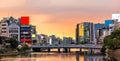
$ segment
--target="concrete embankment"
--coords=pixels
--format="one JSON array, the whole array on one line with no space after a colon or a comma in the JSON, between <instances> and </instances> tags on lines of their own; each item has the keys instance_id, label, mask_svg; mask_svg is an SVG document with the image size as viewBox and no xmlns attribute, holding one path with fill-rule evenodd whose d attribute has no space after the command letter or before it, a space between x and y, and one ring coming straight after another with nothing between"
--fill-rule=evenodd
<instances>
[{"instance_id":1,"label":"concrete embankment","mask_svg":"<svg viewBox=\"0 0 120 61\"><path fill-rule=\"evenodd\" d=\"M118 60L116 61L120 61L120 49L112 50L107 49L107 51L106 51L108 55L108 57L112 57L116 59Z\"/></svg>"}]
</instances>

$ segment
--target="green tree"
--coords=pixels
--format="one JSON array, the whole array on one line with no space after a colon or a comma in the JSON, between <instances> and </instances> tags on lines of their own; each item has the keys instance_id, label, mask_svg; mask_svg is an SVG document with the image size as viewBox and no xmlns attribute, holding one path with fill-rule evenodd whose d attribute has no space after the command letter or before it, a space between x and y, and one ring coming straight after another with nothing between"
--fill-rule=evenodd
<instances>
[{"instance_id":1,"label":"green tree","mask_svg":"<svg viewBox=\"0 0 120 61\"><path fill-rule=\"evenodd\" d=\"M0 50L0 54L3 54L3 52L4 51Z\"/></svg>"},{"instance_id":2,"label":"green tree","mask_svg":"<svg viewBox=\"0 0 120 61\"><path fill-rule=\"evenodd\" d=\"M120 30L116 30L112 32L111 35L105 37L104 39L103 46L104 46L110 49L115 49L119 47L120 45Z\"/></svg>"},{"instance_id":3,"label":"green tree","mask_svg":"<svg viewBox=\"0 0 120 61\"><path fill-rule=\"evenodd\" d=\"M10 38L10 42L11 48L17 48L18 46L18 41L16 39Z\"/></svg>"},{"instance_id":4,"label":"green tree","mask_svg":"<svg viewBox=\"0 0 120 61\"><path fill-rule=\"evenodd\" d=\"M5 43L10 43L10 47L13 49L16 49L18 46L18 41L16 39L12 38L7 38L9 39L5 40Z\"/></svg>"},{"instance_id":5,"label":"green tree","mask_svg":"<svg viewBox=\"0 0 120 61\"><path fill-rule=\"evenodd\" d=\"M24 44L21 48L17 48L18 52L25 52L30 49L29 46L25 44L25 46Z\"/></svg>"}]
</instances>

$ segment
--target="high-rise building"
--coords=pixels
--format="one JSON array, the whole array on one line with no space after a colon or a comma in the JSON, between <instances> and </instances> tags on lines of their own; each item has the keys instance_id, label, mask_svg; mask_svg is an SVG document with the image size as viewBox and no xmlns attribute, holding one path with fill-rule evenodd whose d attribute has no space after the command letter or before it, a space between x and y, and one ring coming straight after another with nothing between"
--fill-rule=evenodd
<instances>
[{"instance_id":1,"label":"high-rise building","mask_svg":"<svg viewBox=\"0 0 120 61\"><path fill-rule=\"evenodd\" d=\"M63 37L63 44L71 44L73 41L74 40L70 37Z\"/></svg>"},{"instance_id":2,"label":"high-rise building","mask_svg":"<svg viewBox=\"0 0 120 61\"><path fill-rule=\"evenodd\" d=\"M106 30L107 35L110 35L112 31L113 31L117 28L118 24L118 20L116 19L113 19L109 20L105 20L105 29L103 30L107 29Z\"/></svg>"},{"instance_id":3,"label":"high-rise building","mask_svg":"<svg viewBox=\"0 0 120 61\"><path fill-rule=\"evenodd\" d=\"M5 19L1 20L1 36L4 37L8 37L7 26L8 28L8 19L4 18Z\"/></svg>"},{"instance_id":4,"label":"high-rise building","mask_svg":"<svg viewBox=\"0 0 120 61\"><path fill-rule=\"evenodd\" d=\"M76 44L79 44L79 24L77 24L76 27L76 37L75 35L76 39Z\"/></svg>"},{"instance_id":5,"label":"high-rise building","mask_svg":"<svg viewBox=\"0 0 120 61\"><path fill-rule=\"evenodd\" d=\"M20 22L20 39L22 43L25 42L29 44L31 43L31 25L29 23L29 17L27 16L23 17L21 17Z\"/></svg>"},{"instance_id":6,"label":"high-rise building","mask_svg":"<svg viewBox=\"0 0 120 61\"><path fill-rule=\"evenodd\" d=\"M49 36L50 40L49 40L51 45L53 45L57 44L57 37L54 35Z\"/></svg>"},{"instance_id":7,"label":"high-rise building","mask_svg":"<svg viewBox=\"0 0 120 61\"><path fill-rule=\"evenodd\" d=\"M99 31L100 35L99 33L99 42L103 42L104 38L105 37L112 34L110 33L117 29L117 27L119 24L118 19L111 19L109 20L105 20L105 26L101 29ZM101 36L101 34L102 34L102 35Z\"/></svg>"},{"instance_id":8,"label":"high-rise building","mask_svg":"<svg viewBox=\"0 0 120 61\"><path fill-rule=\"evenodd\" d=\"M95 32L95 39L98 44L100 37L102 34L102 33L101 29L105 27L105 25L104 24L96 23L98 24L94 24Z\"/></svg>"},{"instance_id":9,"label":"high-rise building","mask_svg":"<svg viewBox=\"0 0 120 61\"><path fill-rule=\"evenodd\" d=\"M62 44L63 42L63 40L59 37L57 37L57 40L58 44Z\"/></svg>"},{"instance_id":10,"label":"high-rise building","mask_svg":"<svg viewBox=\"0 0 120 61\"><path fill-rule=\"evenodd\" d=\"M31 40L31 25L21 25L20 28L20 38L21 42L26 42L30 44Z\"/></svg>"},{"instance_id":11,"label":"high-rise building","mask_svg":"<svg viewBox=\"0 0 120 61\"><path fill-rule=\"evenodd\" d=\"M32 39L35 39L36 33L36 27L29 24L29 17L28 16L24 16L18 19L16 19L12 17L7 18L3 18L0 22L0 36L4 37L15 38L20 42L26 42L30 44L32 35L34 38Z\"/></svg>"},{"instance_id":12,"label":"high-rise building","mask_svg":"<svg viewBox=\"0 0 120 61\"><path fill-rule=\"evenodd\" d=\"M1 24L0 29L1 27L1 32L0 36L5 37L14 38L20 42L20 32L19 19L16 19L12 17L5 17L7 18L3 18L1 21Z\"/></svg>"},{"instance_id":13,"label":"high-rise building","mask_svg":"<svg viewBox=\"0 0 120 61\"><path fill-rule=\"evenodd\" d=\"M20 43L20 29L19 25L15 24L17 23L12 23L7 27L8 31L7 29L8 35L8 37L10 38L14 38L17 39Z\"/></svg>"},{"instance_id":14,"label":"high-rise building","mask_svg":"<svg viewBox=\"0 0 120 61\"><path fill-rule=\"evenodd\" d=\"M87 22L82 22L84 23L77 24L76 31L76 40L77 44L82 43L80 42L93 43L94 41L94 27L93 23Z\"/></svg>"},{"instance_id":15,"label":"high-rise building","mask_svg":"<svg viewBox=\"0 0 120 61\"><path fill-rule=\"evenodd\" d=\"M42 34L40 34L40 44L49 44L50 42L49 43L49 39L48 35Z\"/></svg>"},{"instance_id":16,"label":"high-rise building","mask_svg":"<svg viewBox=\"0 0 120 61\"><path fill-rule=\"evenodd\" d=\"M97 43L98 43L102 42L103 38L102 39L103 31L103 27L102 29L98 29L97 31L97 35L96 39Z\"/></svg>"}]
</instances>

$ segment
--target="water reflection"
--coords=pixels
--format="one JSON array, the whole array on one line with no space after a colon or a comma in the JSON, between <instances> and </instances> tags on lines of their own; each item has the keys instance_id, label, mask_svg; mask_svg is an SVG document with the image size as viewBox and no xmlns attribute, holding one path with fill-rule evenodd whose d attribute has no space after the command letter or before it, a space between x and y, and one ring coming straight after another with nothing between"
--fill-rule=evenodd
<instances>
[{"instance_id":1,"label":"water reflection","mask_svg":"<svg viewBox=\"0 0 120 61\"><path fill-rule=\"evenodd\" d=\"M40 53L33 53L21 55L15 56L2 56L0 59L0 61L103 61L104 55L92 54L88 54L74 53L51 53L43 52L45 53L42 52Z\"/></svg>"}]
</instances>

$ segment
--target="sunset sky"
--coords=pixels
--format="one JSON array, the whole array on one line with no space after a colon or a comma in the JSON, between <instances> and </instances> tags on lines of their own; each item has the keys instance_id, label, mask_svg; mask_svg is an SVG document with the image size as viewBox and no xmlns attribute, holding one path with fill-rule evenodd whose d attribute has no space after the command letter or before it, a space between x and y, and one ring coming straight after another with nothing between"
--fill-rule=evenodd
<instances>
[{"instance_id":1,"label":"sunset sky","mask_svg":"<svg viewBox=\"0 0 120 61\"><path fill-rule=\"evenodd\" d=\"M99 23L97 22L103 23L105 19L111 19L112 13L120 13L120 0L0 0L0 19L4 18L2 17L7 17L12 16L16 18L23 16L30 16L30 23L34 25L36 25L38 34L39 33L42 34L52 35L53 34L60 37L65 36L69 36L74 38L75 36L75 31L76 25L77 23L86 22L90 22Z\"/></svg>"}]
</instances>

